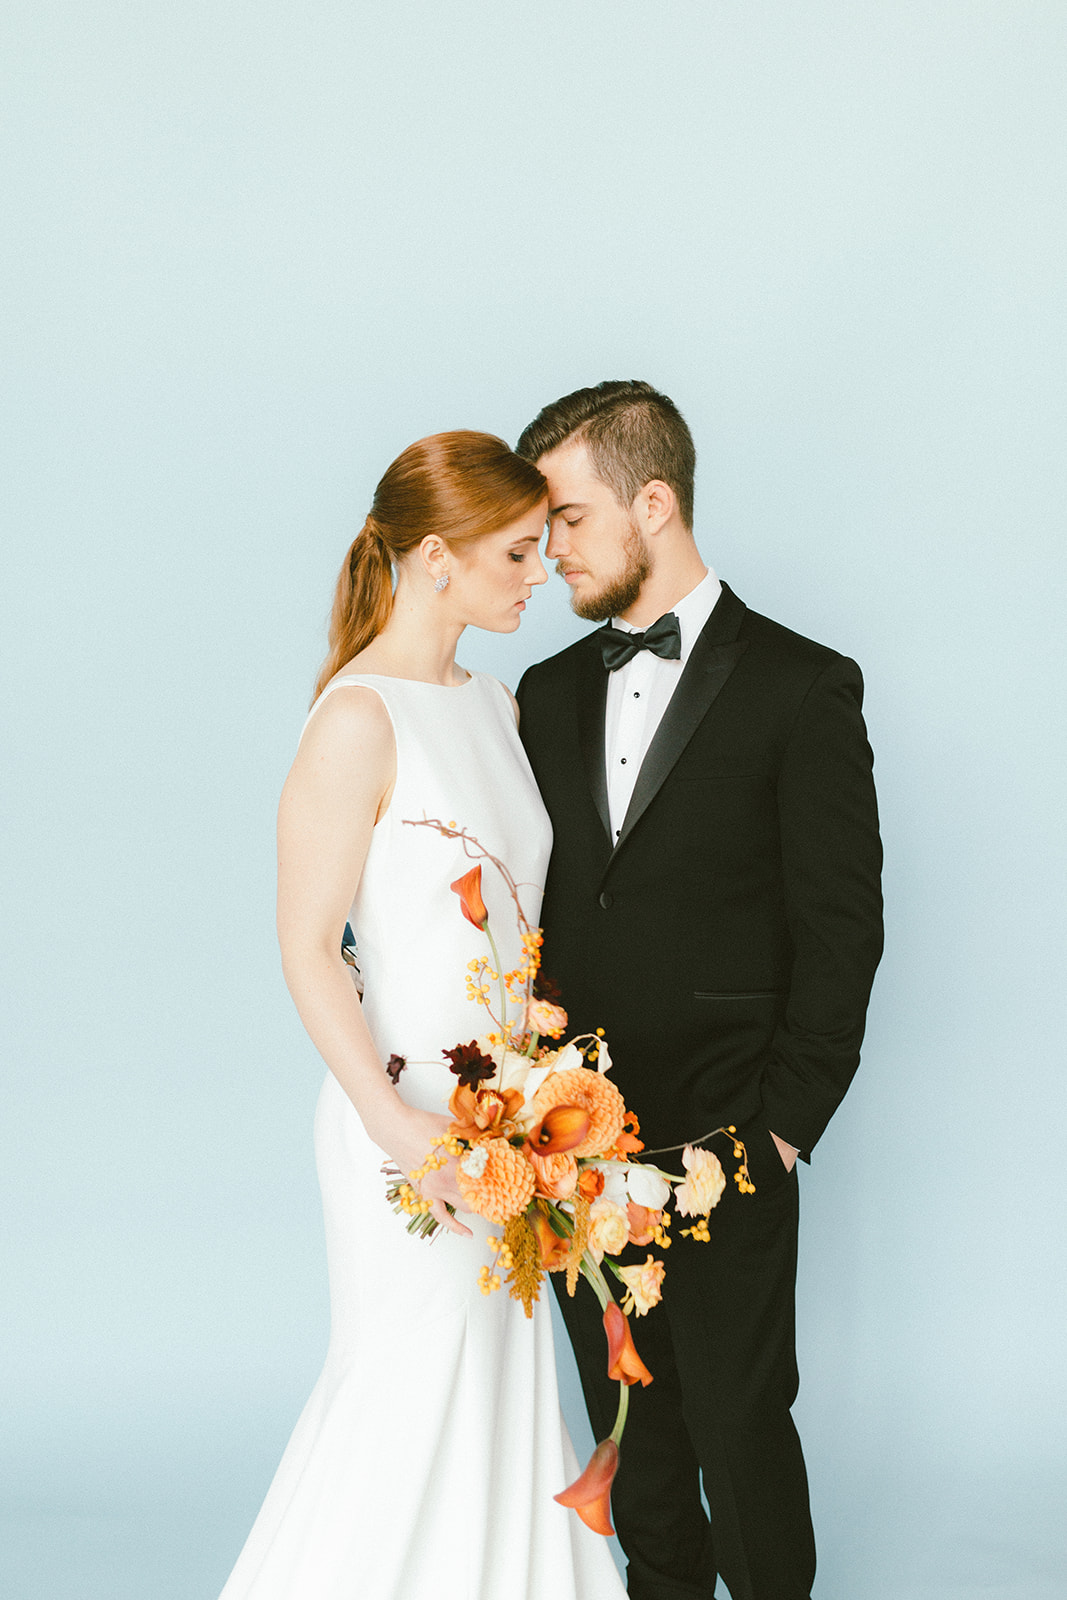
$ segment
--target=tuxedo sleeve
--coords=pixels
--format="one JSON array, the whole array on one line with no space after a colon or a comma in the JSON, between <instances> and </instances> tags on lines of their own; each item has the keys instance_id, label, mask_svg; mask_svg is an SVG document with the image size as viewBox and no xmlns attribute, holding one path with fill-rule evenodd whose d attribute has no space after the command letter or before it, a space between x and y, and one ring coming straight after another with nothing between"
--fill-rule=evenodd
<instances>
[{"instance_id":1,"label":"tuxedo sleeve","mask_svg":"<svg viewBox=\"0 0 1067 1600\"><path fill-rule=\"evenodd\" d=\"M857 1066L871 987L882 949L881 848L872 771L873 760L861 712L863 685L859 668L849 659L836 656L817 678L800 706L787 740L778 779L778 807L786 915L794 952L787 1007L774 1036L761 1087L763 1124L805 1154L814 1146L848 1087Z\"/></svg>"}]
</instances>

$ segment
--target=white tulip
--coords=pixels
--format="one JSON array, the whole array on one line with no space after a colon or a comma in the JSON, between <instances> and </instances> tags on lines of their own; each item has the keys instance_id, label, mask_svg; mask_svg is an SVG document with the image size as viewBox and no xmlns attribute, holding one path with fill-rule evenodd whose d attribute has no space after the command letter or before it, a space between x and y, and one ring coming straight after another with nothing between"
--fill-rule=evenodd
<instances>
[{"instance_id":1,"label":"white tulip","mask_svg":"<svg viewBox=\"0 0 1067 1600\"><path fill-rule=\"evenodd\" d=\"M597 1164L604 1177L605 1185L601 1197L624 1209L628 1199L626 1175L628 1169L623 1162L613 1161Z\"/></svg>"},{"instance_id":2,"label":"white tulip","mask_svg":"<svg viewBox=\"0 0 1067 1600\"><path fill-rule=\"evenodd\" d=\"M653 1210L659 1210L664 1207L671 1193L671 1186L659 1173L650 1168L639 1163L625 1165L626 1185L628 1197L635 1203Z\"/></svg>"}]
</instances>

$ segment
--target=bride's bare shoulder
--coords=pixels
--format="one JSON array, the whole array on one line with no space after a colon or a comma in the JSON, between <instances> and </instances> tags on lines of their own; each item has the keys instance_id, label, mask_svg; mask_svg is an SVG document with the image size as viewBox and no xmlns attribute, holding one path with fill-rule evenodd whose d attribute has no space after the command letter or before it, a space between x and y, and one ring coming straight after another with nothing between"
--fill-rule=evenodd
<instances>
[{"instance_id":1,"label":"bride's bare shoulder","mask_svg":"<svg viewBox=\"0 0 1067 1600\"><path fill-rule=\"evenodd\" d=\"M394 740L391 720L382 697L373 687L351 680L351 673L344 669L326 684L312 708L301 738L298 758L340 761L354 759L364 762L377 756L392 756Z\"/></svg>"}]
</instances>

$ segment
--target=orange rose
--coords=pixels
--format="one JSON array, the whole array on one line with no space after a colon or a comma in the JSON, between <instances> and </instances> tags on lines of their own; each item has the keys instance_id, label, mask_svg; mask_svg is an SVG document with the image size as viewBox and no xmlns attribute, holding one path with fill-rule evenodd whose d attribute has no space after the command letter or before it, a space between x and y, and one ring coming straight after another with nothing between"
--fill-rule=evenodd
<instances>
[{"instance_id":1,"label":"orange rose","mask_svg":"<svg viewBox=\"0 0 1067 1600\"><path fill-rule=\"evenodd\" d=\"M592 1204L590 1211L590 1222L588 1247L599 1264L604 1254L618 1255L628 1242L629 1224L627 1216L622 1208L603 1195Z\"/></svg>"},{"instance_id":2,"label":"orange rose","mask_svg":"<svg viewBox=\"0 0 1067 1600\"><path fill-rule=\"evenodd\" d=\"M578 1169L576 1159L568 1152L557 1152L542 1156L527 1146L526 1153L534 1172L536 1181L535 1194L542 1197L555 1200L567 1199L573 1194L578 1182Z\"/></svg>"},{"instance_id":3,"label":"orange rose","mask_svg":"<svg viewBox=\"0 0 1067 1600\"><path fill-rule=\"evenodd\" d=\"M603 1171L596 1167L583 1167L579 1172L578 1187L579 1191L583 1197L591 1202L599 1197L605 1188L605 1180Z\"/></svg>"}]
</instances>

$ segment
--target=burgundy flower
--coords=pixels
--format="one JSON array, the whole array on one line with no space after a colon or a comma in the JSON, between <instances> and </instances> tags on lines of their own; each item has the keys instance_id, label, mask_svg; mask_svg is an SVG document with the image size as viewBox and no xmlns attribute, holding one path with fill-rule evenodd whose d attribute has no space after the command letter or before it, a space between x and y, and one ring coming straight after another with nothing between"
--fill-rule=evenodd
<instances>
[{"instance_id":1,"label":"burgundy flower","mask_svg":"<svg viewBox=\"0 0 1067 1600\"><path fill-rule=\"evenodd\" d=\"M406 1067L406 1058L395 1053L390 1055L386 1068L386 1072L395 1086L398 1082L401 1073Z\"/></svg>"},{"instance_id":2,"label":"burgundy flower","mask_svg":"<svg viewBox=\"0 0 1067 1600\"><path fill-rule=\"evenodd\" d=\"M535 999L542 1000L554 1005L562 1005L562 995L558 985L554 981L539 970L536 975L533 982L533 995Z\"/></svg>"},{"instance_id":3,"label":"burgundy flower","mask_svg":"<svg viewBox=\"0 0 1067 1600\"><path fill-rule=\"evenodd\" d=\"M444 1056L449 1060L452 1072L456 1074L462 1085L471 1089L476 1089L480 1083L494 1075L497 1069L496 1063L479 1049L476 1041L472 1040L469 1044L457 1046L453 1049L443 1051Z\"/></svg>"}]
</instances>

